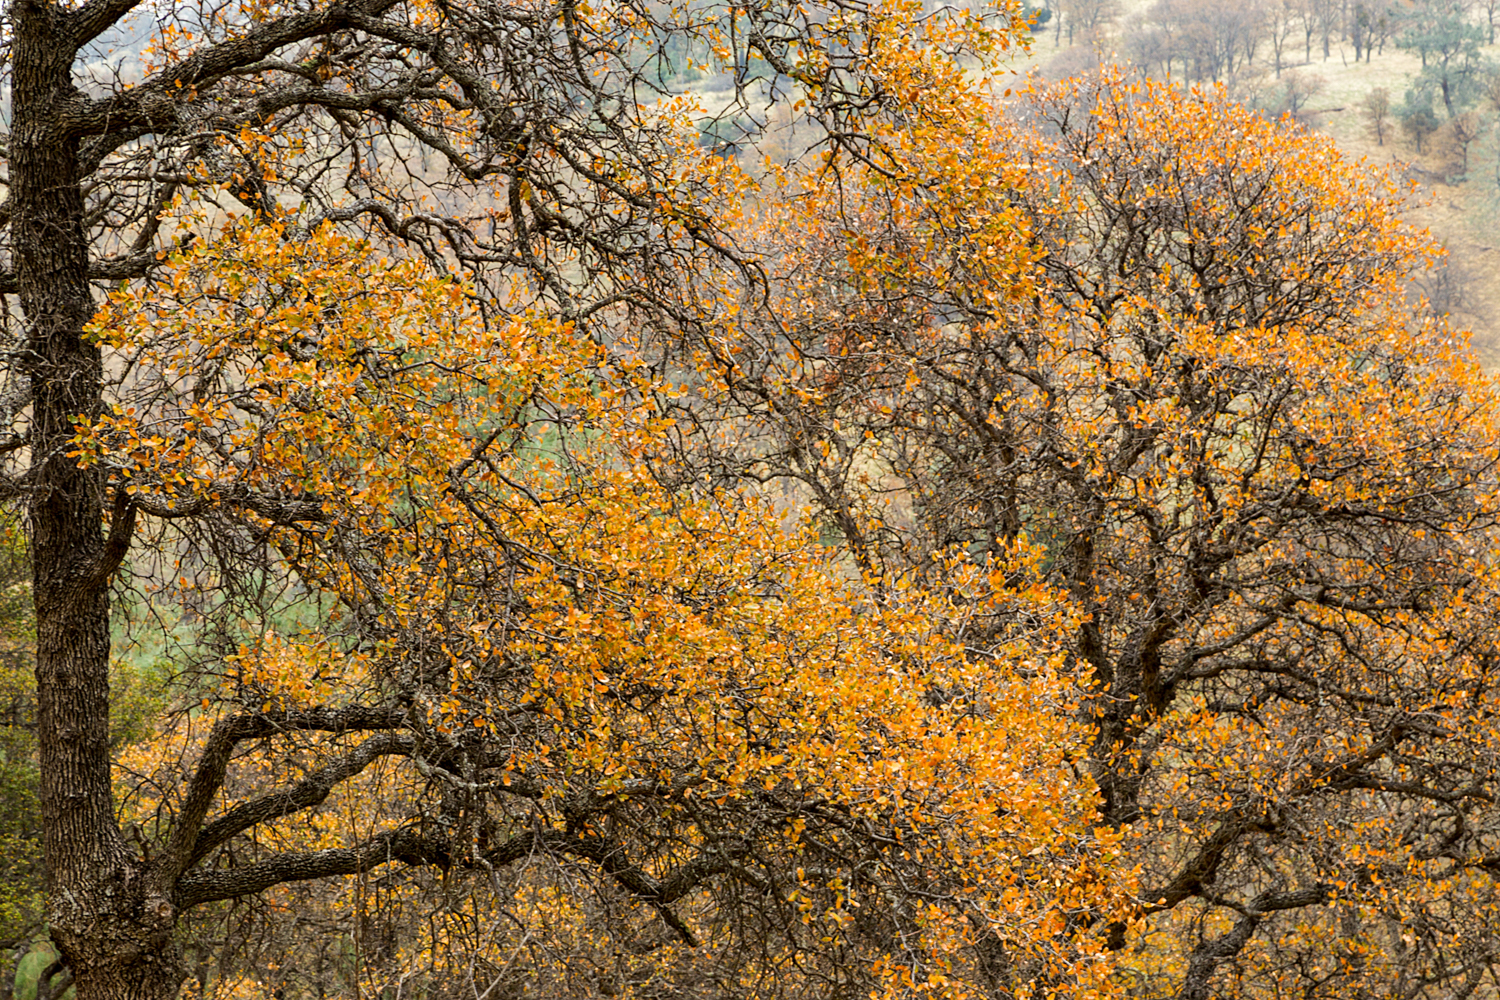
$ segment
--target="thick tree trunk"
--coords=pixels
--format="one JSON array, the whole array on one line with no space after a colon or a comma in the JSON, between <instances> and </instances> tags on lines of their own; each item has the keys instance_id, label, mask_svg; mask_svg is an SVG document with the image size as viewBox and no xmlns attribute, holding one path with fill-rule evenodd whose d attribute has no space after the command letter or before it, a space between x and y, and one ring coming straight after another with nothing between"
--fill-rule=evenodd
<instances>
[{"instance_id":1,"label":"thick tree trunk","mask_svg":"<svg viewBox=\"0 0 1500 1000\"><path fill-rule=\"evenodd\" d=\"M14 125L10 155L14 250L20 297L28 332L25 364L33 391L32 522L41 793L49 919L52 934L76 979L79 998L159 998L174 995L183 973L170 934L174 915L168 900L148 899L142 863L128 850L115 821L110 779L108 662L110 649L107 581L118 555L110 552L103 533L103 482L99 470L82 468L68 454L76 418L100 412L102 357L82 332L94 309L87 273L88 252L76 137L67 132L68 112L83 99L70 81L78 36L68 13L46 0L21 0L13 6Z\"/></svg>"}]
</instances>

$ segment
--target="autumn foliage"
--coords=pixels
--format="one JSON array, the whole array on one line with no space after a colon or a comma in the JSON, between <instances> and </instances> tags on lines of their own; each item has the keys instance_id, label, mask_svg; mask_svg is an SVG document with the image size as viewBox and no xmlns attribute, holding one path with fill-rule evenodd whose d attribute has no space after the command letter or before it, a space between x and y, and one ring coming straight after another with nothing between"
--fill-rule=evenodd
<instances>
[{"instance_id":1,"label":"autumn foliage","mask_svg":"<svg viewBox=\"0 0 1500 1000\"><path fill-rule=\"evenodd\" d=\"M92 98L70 84L71 60L131 5L18 5L11 269L0 274L28 321L7 382L4 497L25 505L31 529L49 929L83 999L262 996L587 997L1418 997L1493 992L1495 839L1496 396L1456 332L1408 293L1438 250L1400 219L1401 190L1315 139L1204 93L1105 75L1012 94L989 80L1016 22L894 1L856 6L344 3L180 11L144 54L141 81ZM815 135L807 155L757 165L662 76L670 63L729 77L740 110L764 98ZM172 701L152 739L111 751L107 699L111 646L152 650Z\"/></svg>"},{"instance_id":2,"label":"autumn foliage","mask_svg":"<svg viewBox=\"0 0 1500 1000\"><path fill-rule=\"evenodd\" d=\"M648 472L647 449L668 423L638 402L658 383L566 326L535 316L488 324L458 283L380 258L370 246L323 228L293 243L278 226L248 223L176 261L154 288L118 294L96 320L97 335L119 351L127 395L78 439L80 459L107 465L141 509L168 523L192 517L207 536L188 535L165 592L223 603L207 613L221 622L245 595L209 592L205 576L287 574L302 591L300 628L238 625L239 643L197 687L204 702L178 725L219 734L265 718L266 748L234 761L230 796L199 834L192 856L233 862L183 874L176 898L194 906L320 875L353 874L391 859L436 867L510 922L460 950L434 928L396 935L369 987L418 974L426 988L442 987L478 958L505 970L495 982L544 981L574 993L599 980L762 995L803 995L825 978L862 991L966 996L1023 975L1093 992L1108 981L1099 935L1064 928L1102 912L1129 913L1130 869L1115 864L1116 835L1097 826L1094 783L1075 763L1086 750L1074 710L1081 693L1060 644L1078 622L1065 595L1019 580L1042 551L1022 544L984 563L949 557L938 591L905 577L860 579L796 513L755 494L664 489ZM141 817L189 812L200 777L151 763L156 746L130 760L160 790L136 799ZM322 803L342 779L334 814L375 781L381 810L355 809L355 822L308 826L301 809ZM360 734L284 741L282 725ZM539 933L554 945L535 959L514 954ZM336 842L354 826L364 837L356 861ZM273 561L233 566L233 555L254 552ZM432 908L421 894L385 907ZM292 527L282 504L310 507Z\"/></svg>"},{"instance_id":3,"label":"autumn foliage","mask_svg":"<svg viewBox=\"0 0 1500 1000\"><path fill-rule=\"evenodd\" d=\"M1436 251L1399 218L1400 193L1387 181L1342 161L1329 144L1257 118L1222 98L1108 77L1020 95L981 120L911 127L890 166L786 177L781 211L755 234L778 276L775 320L723 310L681 331L706 382L680 416L703 430L677 460L711 478L788 482L821 513L858 566L935 581L947 552L985 563L1025 544L1044 554L1012 577L1066 593L1080 616L1064 647L1091 690L1079 708L1104 824L1122 835L1122 860L1140 873L1137 919L1114 926L1121 986L1140 995L1439 995L1488 983L1494 912L1493 533L1496 510L1494 392L1458 333L1427 317L1405 291Z\"/></svg>"}]
</instances>

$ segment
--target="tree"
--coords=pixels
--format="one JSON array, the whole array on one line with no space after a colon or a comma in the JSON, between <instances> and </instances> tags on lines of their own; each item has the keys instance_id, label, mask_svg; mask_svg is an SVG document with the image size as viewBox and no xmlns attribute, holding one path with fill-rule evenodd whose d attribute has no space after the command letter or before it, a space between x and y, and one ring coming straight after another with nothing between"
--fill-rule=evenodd
<instances>
[{"instance_id":1,"label":"tree","mask_svg":"<svg viewBox=\"0 0 1500 1000\"><path fill-rule=\"evenodd\" d=\"M657 375L605 349L627 308L665 322L661 292L684 270L720 264L755 278L726 228L746 179L698 145L691 107L661 92L653 52L702 52L733 79L741 102L794 82L810 122L831 137L828 165L883 162L878 122L942 112L941 86L965 89L957 58L1004 46L1020 27L889 3L860 9L473 4L359 0L302 5L172 6L131 85L90 79L82 56L130 14L135 0L19 0L8 19L13 116L1 292L18 300L25 327L8 360L5 497L24 504L30 524L47 921L82 999L171 997L187 971L174 935L185 911L313 878L362 877L387 864L436 869L507 899L501 873L527 862L525 892L548 894L547 918L658 983L762 983L788 994L892 989L914 980L999 991L1060 977L1088 982L1107 969L1080 936L1054 933L1116 901L1109 831L1095 832L1091 779L1074 768L1077 728L1055 708L1072 696L1071 674L1048 638L1069 621L1068 603L959 562L941 595L896 579L847 581L806 531L787 529L767 502L643 477L644 445L671 428L629 404ZM109 738L112 589L125 571L181 603L199 631L178 725L183 752L129 832L116 819ZM355 838L329 843L293 835L340 786L375 774L388 797ZM96 281L118 286L97 321ZM1003 724L1025 713L1035 739ZM1017 570L1040 553L1017 547Z\"/></svg>"},{"instance_id":2,"label":"tree","mask_svg":"<svg viewBox=\"0 0 1500 1000\"><path fill-rule=\"evenodd\" d=\"M1492 113L1500 113L1500 73L1490 72L1483 81L1483 95L1482 99L1484 108ZM1496 170L1496 184L1500 187L1500 153L1497 153Z\"/></svg>"},{"instance_id":3,"label":"tree","mask_svg":"<svg viewBox=\"0 0 1500 1000\"><path fill-rule=\"evenodd\" d=\"M1156 75L1155 67L1160 67L1159 77L1171 79L1171 66L1177 55L1176 51L1175 26L1151 15L1160 14L1159 8L1153 8L1147 15L1137 15L1132 18L1121 40L1121 46L1129 55L1130 64L1146 75Z\"/></svg>"},{"instance_id":4,"label":"tree","mask_svg":"<svg viewBox=\"0 0 1500 1000\"><path fill-rule=\"evenodd\" d=\"M1140 923L1117 925L1112 941L1140 996L1446 996L1487 987L1495 941L1495 664L1496 396L1458 334L1408 301L1407 288L1434 248L1400 219L1398 188L1345 162L1327 141L1263 121L1217 97L1106 77L1022 96L1009 115L965 141L912 128L909 171L886 181L846 176L841 198L798 183L761 239L777 253L779 323L726 318L708 328L736 338L709 353L704 403L679 399L679 421L706 427L679 460L700 475L796 483L862 564L922 574L956 550L981 563L1024 541L1047 550L1027 579L1069 592L1087 613L1066 649L1094 678L1077 715L1092 731L1088 762L1125 858L1141 866Z\"/></svg>"},{"instance_id":5,"label":"tree","mask_svg":"<svg viewBox=\"0 0 1500 1000\"><path fill-rule=\"evenodd\" d=\"M1067 24L1070 43L1074 40L1074 30L1081 30L1089 41L1096 40L1100 32L1117 18L1119 13L1119 5L1113 0L1059 0L1059 9Z\"/></svg>"},{"instance_id":6,"label":"tree","mask_svg":"<svg viewBox=\"0 0 1500 1000\"><path fill-rule=\"evenodd\" d=\"M586 336L536 317L488 327L464 303L462 285L374 259L369 247L323 228L296 242L262 225L181 257L161 286L118 295L97 323L139 373L116 413L97 422L78 447L172 515L228 478L316 476L326 499L316 535L296 530L273 541L299 581L339 609L306 626L237 634L232 623L270 609L239 604L217 661L219 715L197 768L135 767L178 830L206 780L222 789L218 816L199 825L193 856L233 858L180 876L173 897L184 909L315 876L358 875L393 860L446 870L518 925L477 956L497 969L494 979L452 983L469 956L430 972L433 988L489 989L517 980L550 982L563 994L574 963L674 989L759 978L775 994L815 989L802 975L871 985L938 967L957 984L1066 973L1089 953L1051 953L1022 927L1064 918L1015 910L1030 894L999 889L1057 863L1034 839L1007 847L1012 823L1058 843L1085 899L1101 877L1079 853L1094 851L1092 788L1067 768L1070 722L1053 711L1071 687L1032 640L985 657L951 644L973 628L950 616L1011 619L1010 599L960 565L965 611L894 581L880 599L841 600L839 576L808 532L786 532L761 502L667 493L628 458L664 429L650 414L638 428L621 397L647 375L631 368L603 379L609 361ZM307 840L305 812L394 757L411 763L379 777L383 789L355 847ZM927 882L914 925L879 901L906 895L877 871L843 871L839 857L865 856L863 808L914 860L894 878ZM1002 781L1035 773L1035 788L1002 790L984 775L1031 744L1051 765L992 772ZM255 525L218 517L201 543L252 548ZM537 909L527 893L584 877L562 907ZM544 931L557 945L535 961L497 960ZM492 880L524 862L529 873L510 900ZM979 955L1003 932L1009 972ZM319 348L290 356L266 347L296 338ZM1024 701L1035 705L1035 725L1010 729ZM1053 627L1028 608L1029 634L1041 640ZM275 564L249 565L261 590ZM897 934L918 950L881 953ZM370 946L394 960L395 936ZM336 546L314 541L340 522ZM462 476L477 439L488 447Z\"/></svg>"},{"instance_id":7,"label":"tree","mask_svg":"<svg viewBox=\"0 0 1500 1000\"><path fill-rule=\"evenodd\" d=\"M8 997L34 991L57 955L45 945L35 947L46 935L43 890L42 835L38 792L36 693L33 649L35 644L28 549L20 521L12 516L0 523L0 874L0 951L10 960L0 967L0 994ZM149 735L151 721L160 708L158 685L149 664L121 658L111 665L112 713L109 744L113 750ZM60 997L69 978L59 963L52 974L62 976L51 992Z\"/></svg>"},{"instance_id":8,"label":"tree","mask_svg":"<svg viewBox=\"0 0 1500 1000\"><path fill-rule=\"evenodd\" d=\"M0 749L0 753L0 862L0 952L23 954L42 926L42 890L35 737L35 691L33 679L31 620L24 537L14 518L0 529ZM12 969L7 968L0 973L8 981Z\"/></svg>"},{"instance_id":9,"label":"tree","mask_svg":"<svg viewBox=\"0 0 1500 1000\"><path fill-rule=\"evenodd\" d=\"M1484 11L1486 19L1487 44L1493 46L1495 42L1495 19L1497 11L1500 11L1500 0L1482 0L1480 5Z\"/></svg>"},{"instance_id":10,"label":"tree","mask_svg":"<svg viewBox=\"0 0 1500 1000\"><path fill-rule=\"evenodd\" d=\"M1363 4L1356 3L1354 11L1349 21L1348 28L1350 37L1355 49L1356 63L1367 57L1368 53L1372 47L1370 37L1371 17Z\"/></svg>"},{"instance_id":11,"label":"tree","mask_svg":"<svg viewBox=\"0 0 1500 1000\"><path fill-rule=\"evenodd\" d=\"M1374 37L1380 53L1383 54L1384 45L1390 36L1392 26L1396 19L1395 12L1388 6L1381 9L1374 18L1371 26ZM1367 46L1367 63L1369 60L1369 50Z\"/></svg>"},{"instance_id":12,"label":"tree","mask_svg":"<svg viewBox=\"0 0 1500 1000\"><path fill-rule=\"evenodd\" d=\"M1242 66L1250 61L1267 26L1268 13L1260 3L1238 5L1209 0L1161 0L1150 9L1149 17L1164 29L1183 64L1187 80L1217 79L1234 74L1237 65Z\"/></svg>"},{"instance_id":13,"label":"tree","mask_svg":"<svg viewBox=\"0 0 1500 1000\"><path fill-rule=\"evenodd\" d=\"M1033 7L1028 4L1023 8L1023 17L1030 31L1034 34L1043 30L1048 21L1054 16L1051 6Z\"/></svg>"},{"instance_id":14,"label":"tree","mask_svg":"<svg viewBox=\"0 0 1500 1000\"><path fill-rule=\"evenodd\" d=\"M1279 78L1282 72L1287 43L1290 39L1297 21L1302 18L1305 12L1297 0L1277 0L1267 5L1266 12L1266 33L1272 49L1275 76Z\"/></svg>"},{"instance_id":15,"label":"tree","mask_svg":"<svg viewBox=\"0 0 1500 1000\"><path fill-rule=\"evenodd\" d=\"M1454 141L1461 151L1461 173L1467 175L1469 167L1469 146L1481 136L1490 123L1476 111L1470 110L1455 117L1450 124Z\"/></svg>"},{"instance_id":16,"label":"tree","mask_svg":"<svg viewBox=\"0 0 1500 1000\"><path fill-rule=\"evenodd\" d=\"M1304 41L1304 61L1310 65L1312 58L1312 40L1318 26L1321 7L1315 0L1298 0L1297 4L1301 18Z\"/></svg>"},{"instance_id":17,"label":"tree","mask_svg":"<svg viewBox=\"0 0 1500 1000\"><path fill-rule=\"evenodd\" d=\"M1324 90L1327 81L1320 75L1300 70L1290 70L1284 76L1280 86L1275 89L1276 101L1271 108L1279 114L1286 114L1296 117L1300 116L1309 102Z\"/></svg>"},{"instance_id":18,"label":"tree","mask_svg":"<svg viewBox=\"0 0 1500 1000\"><path fill-rule=\"evenodd\" d=\"M1441 126L1431 104L1430 95L1409 89L1400 111L1400 122L1402 130L1410 137L1418 154L1422 154L1425 141Z\"/></svg>"},{"instance_id":19,"label":"tree","mask_svg":"<svg viewBox=\"0 0 1500 1000\"><path fill-rule=\"evenodd\" d=\"M1378 144L1383 146L1385 128L1388 122L1390 110L1389 92L1384 87L1376 87L1371 89L1361 103L1361 107L1375 132L1377 137Z\"/></svg>"},{"instance_id":20,"label":"tree","mask_svg":"<svg viewBox=\"0 0 1500 1000\"><path fill-rule=\"evenodd\" d=\"M1309 46L1312 32L1315 24L1320 33L1324 62L1330 58L1330 37L1336 26L1341 28L1342 12L1342 4L1332 0L1307 0L1308 22L1306 27ZM1312 61L1309 52L1308 61Z\"/></svg>"},{"instance_id":21,"label":"tree","mask_svg":"<svg viewBox=\"0 0 1500 1000\"><path fill-rule=\"evenodd\" d=\"M1482 29L1471 23L1463 6L1450 2L1418 5L1408 15L1406 28L1396 40L1398 47L1419 50L1423 66L1415 87L1418 93L1429 92L1439 96L1450 121L1477 98L1483 61L1479 49L1484 37Z\"/></svg>"}]
</instances>

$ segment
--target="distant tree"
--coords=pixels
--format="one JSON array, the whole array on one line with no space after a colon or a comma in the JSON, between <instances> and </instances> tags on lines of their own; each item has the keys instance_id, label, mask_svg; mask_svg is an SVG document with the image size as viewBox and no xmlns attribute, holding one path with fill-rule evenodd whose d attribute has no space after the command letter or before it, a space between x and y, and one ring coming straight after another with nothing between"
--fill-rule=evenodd
<instances>
[{"instance_id":1,"label":"distant tree","mask_svg":"<svg viewBox=\"0 0 1500 1000\"><path fill-rule=\"evenodd\" d=\"M1169 79L1176 56L1176 40L1171 26L1142 16L1136 16L1120 37L1120 49L1129 63L1144 75Z\"/></svg>"},{"instance_id":2,"label":"distant tree","mask_svg":"<svg viewBox=\"0 0 1500 1000\"><path fill-rule=\"evenodd\" d=\"M1403 29L1397 37L1397 46L1417 52L1422 58L1422 71L1416 82L1416 90L1427 91L1441 103L1450 120L1478 97L1479 71L1484 63L1480 48L1485 39L1484 29L1470 21L1466 7L1456 0L1428 0L1413 7L1404 16Z\"/></svg>"},{"instance_id":3,"label":"distant tree","mask_svg":"<svg viewBox=\"0 0 1500 1000\"><path fill-rule=\"evenodd\" d=\"M1477 98L1483 59L1480 48L1484 40L1484 30L1471 22L1464 6L1455 0L1431 0L1416 6L1406 15L1404 27L1396 40L1398 47L1419 52L1423 67L1414 88L1439 100L1450 120Z\"/></svg>"},{"instance_id":4,"label":"distant tree","mask_svg":"<svg viewBox=\"0 0 1500 1000\"><path fill-rule=\"evenodd\" d=\"M1492 68L1483 78L1483 92L1482 103L1485 109L1491 113L1500 116L1500 70ZM1495 163L1495 178L1497 187L1500 187L1500 146L1497 145Z\"/></svg>"},{"instance_id":5,"label":"distant tree","mask_svg":"<svg viewBox=\"0 0 1500 1000\"><path fill-rule=\"evenodd\" d=\"M1361 101L1361 109L1376 135L1378 144L1383 146L1385 132L1391 109L1389 94L1386 88L1377 86L1371 89Z\"/></svg>"},{"instance_id":6,"label":"distant tree","mask_svg":"<svg viewBox=\"0 0 1500 1000\"><path fill-rule=\"evenodd\" d=\"M1040 31L1052 18L1053 12L1050 6L1035 7L1028 3L1023 7L1023 16L1026 24L1033 33Z\"/></svg>"},{"instance_id":7,"label":"distant tree","mask_svg":"<svg viewBox=\"0 0 1500 1000\"><path fill-rule=\"evenodd\" d=\"M1307 63L1311 63L1312 40L1317 31L1318 21L1318 9L1317 0L1294 0L1297 6L1304 44L1304 58Z\"/></svg>"},{"instance_id":8,"label":"distant tree","mask_svg":"<svg viewBox=\"0 0 1500 1000\"><path fill-rule=\"evenodd\" d=\"M1371 46L1371 28L1372 18L1364 3L1356 3L1349 20L1349 34L1355 50L1356 63L1363 58L1368 59L1368 53Z\"/></svg>"},{"instance_id":9,"label":"distant tree","mask_svg":"<svg viewBox=\"0 0 1500 1000\"><path fill-rule=\"evenodd\" d=\"M1241 67L1252 63L1269 26L1269 0L1244 0L1238 3L1222 3L1217 10L1217 21L1227 54L1238 48Z\"/></svg>"},{"instance_id":10,"label":"distant tree","mask_svg":"<svg viewBox=\"0 0 1500 1000\"><path fill-rule=\"evenodd\" d=\"M1494 45L1496 40L1496 16L1500 11L1500 0L1479 0L1479 4L1485 15L1488 45Z\"/></svg>"},{"instance_id":11,"label":"distant tree","mask_svg":"<svg viewBox=\"0 0 1500 1000\"><path fill-rule=\"evenodd\" d=\"M1472 143L1481 136L1489 124L1488 119L1477 110L1471 109L1457 115L1451 120L1450 125L1454 143L1461 152L1461 172L1467 175L1469 167L1469 149Z\"/></svg>"},{"instance_id":12,"label":"distant tree","mask_svg":"<svg viewBox=\"0 0 1500 1000\"><path fill-rule=\"evenodd\" d=\"M1433 109L1429 97L1408 89L1405 100L1398 114L1401 128L1412 142L1418 155L1423 152L1428 138L1440 127L1440 123Z\"/></svg>"},{"instance_id":13,"label":"distant tree","mask_svg":"<svg viewBox=\"0 0 1500 1000\"><path fill-rule=\"evenodd\" d=\"M1275 112L1287 114L1299 119L1308 102L1324 90L1326 86L1326 79L1319 74L1304 70L1290 70L1285 73L1277 90L1277 98L1271 109Z\"/></svg>"},{"instance_id":14,"label":"distant tree","mask_svg":"<svg viewBox=\"0 0 1500 1000\"><path fill-rule=\"evenodd\" d=\"M1307 0L1309 13L1320 37L1323 58L1326 62L1331 56L1331 40L1334 30L1343 28L1343 0Z\"/></svg>"},{"instance_id":15,"label":"distant tree","mask_svg":"<svg viewBox=\"0 0 1500 1000\"><path fill-rule=\"evenodd\" d=\"M1411 289L1419 298L1419 303L1427 316L1437 319L1446 319L1472 313L1475 303L1473 295L1474 285L1474 274L1450 253L1438 255L1423 271L1412 276Z\"/></svg>"},{"instance_id":16,"label":"distant tree","mask_svg":"<svg viewBox=\"0 0 1500 1000\"><path fill-rule=\"evenodd\" d=\"M1065 22L1070 43L1074 41L1076 32L1081 32L1085 38L1092 39L1106 26L1113 23L1119 14L1120 8L1118 0L1057 0Z\"/></svg>"},{"instance_id":17,"label":"distant tree","mask_svg":"<svg viewBox=\"0 0 1500 1000\"><path fill-rule=\"evenodd\" d=\"M1292 37L1302 17L1302 7L1299 0L1272 0L1265 6L1265 35L1271 46L1275 76L1279 78L1282 72L1287 44Z\"/></svg>"},{"instance_id":18,"label":"distant tree","mask_svg":"<svg viewBox=\"0 0 1500 1000\"><path fill-rule=\"evenodd\" d=\"M1185 77L1190 80L1218 80L1231 75L1251 59L1269 24L1264 0L1250 0L1241 4L1230 0L1159 0L1148 11L1148 21L1161 27L1164 35L1170 38L1172 55L1183 63Z\"/></svg>"},{"instance_id":19,"label":"distant tree","mask_svg":"<svg viewBox=\"0 0 1500 1000\"><path fill-rule=\"evenodd\" d=\"M1384 46L1389 39L1394 19L1392 9L1388 6L1381 9L1375 18L1372 26L1379 53L1383 55Z\"/></svg>"}]
</instances>

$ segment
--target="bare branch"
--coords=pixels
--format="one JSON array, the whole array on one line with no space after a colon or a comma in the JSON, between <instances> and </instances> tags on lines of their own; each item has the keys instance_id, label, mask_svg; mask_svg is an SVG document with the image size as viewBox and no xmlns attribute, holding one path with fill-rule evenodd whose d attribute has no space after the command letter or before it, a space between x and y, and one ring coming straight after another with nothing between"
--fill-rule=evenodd
<instances>
[{"instance_id":1,"label":"bare branch","mask_svg":"<svg viewBox=\"0 0 1500 1000\"><path fill-rule=\"evenodd\" d=\"M172 898L174 906L182 910L210 901L236 898L256 893L278 884L367 872L391 862L448 867L449 859L446 847L429 841L412 829L402 829L381 834L356 847L281 854L242 868L195 870L185 873L178 881ZM533 838L530 833L516 839L529 851Z\"/></svg>"},{"instance_id":2,"label":"bare branch","mask_svg":"<svg viewBox=\"0 0 1500 1000\"><path fill-rule=\"evenodd\" d=\"M405 723L405 712L386 708L354 706L342 709L321 708L289 710L231 716L216 723L207 740L197 768L189 782L182 809L176 820L168 848L153 874L153 880L162 895L170 897L172 884L187 868L194 855L203 822L223 783L233 751L243 741L296 731L318 731L334 733L397 729Z\"/></svg>"},{"instance_id":3,"label":"bare branch","mask_svg":"<svg viewBox=\"0 0 1500 1000\"><path fill-rule=\"evenodd\" d=\"M369 739L344 756L337 758L296 784L238 806L203 827L185 865L190 868L232 837L251 827L320 804L338 783L358 774L379 757L410 754L416 745L414 736L406 733L386 733Z\"/></svg>"}]
</instances>

